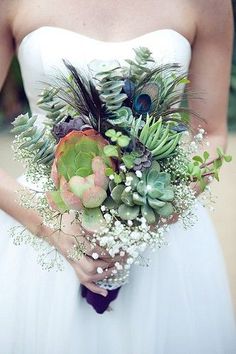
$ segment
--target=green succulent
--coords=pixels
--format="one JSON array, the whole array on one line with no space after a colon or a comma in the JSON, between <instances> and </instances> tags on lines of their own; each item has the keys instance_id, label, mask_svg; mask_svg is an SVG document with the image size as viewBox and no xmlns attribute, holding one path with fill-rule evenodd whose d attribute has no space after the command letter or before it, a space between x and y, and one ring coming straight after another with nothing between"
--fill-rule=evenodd
<instances>
[{"instance_id":1,"label":"green succulent","mask_svg":"<svg viewBox=\"0 0 236 354\"><path fill-rule=\"evenodd\" d=\"M130 66L130 76L133 80L137 81L136 80L140 81L142 77L146 73L150 71L150 69L148 69L148 64L154 62L154 60L151 55L152 55L151 51L146 47L144 47L134 48L135 56L134 60L127 59L126 61Z\"/></svg>"},{"instance_id":2,"label":"green succulent","mask_svg":"<svg viewBox=\"0 0 236 354\"><path fill-rule=\"evenodd\" d=\"M109 120L110 123L115 126L115 125L119 125L121 127L129 127L132 123L134 119L131 109L123 106L124 107L121 107L115 111Z\"/></svg>"},{"instance_id":3,"label":"green succulent","mask_svg":"<svg viewBox=\"0 0 236 354\"><path fill-rule=\"evenodd\" d=\"M110 129L106 131L105 135L110 138L111 141L121 147L126 147L128 146L130 142L130 138L126 135L125 135L118 131L115 131L114 129Z\"/></svg>"},{"instance_id":4,"label":"green succulent","mask_svg":"<svg viewBox=\"0 0 236 354\"><path fill-rule=\"evenodd\" d=\"M160 117L157 122L154 117L147 115L146 122L141 130L136 129L135 135L146 148L150 151L152 155L155 160L160 160L169 157L173 153L181 138L182 134L177 132L173 129L177 124L174 122L164 122Z\"/></svg>"},{"instance_id":5,"label":"green succulent","mask_svg":"<svg viewBox=\"0 0 236 354\"><path fill-rule=\"evenodd\" d=\"M35 162L40 165L51 165L53 161L54 157L55 143L54 139L48 134L48 130L46 128L42 129L35 124L37 119L37 114L30 117L27 112L26 114L18 116L12 123L14 127L12 131L16 136L18 140L22 142L17 148L16 150L22 152L25 157L29 156L32 160L32 162Z\"/></svg>"},{"instance_id":6,"label":"green succulent","mask_svg":"<svg viewBox=\"0 0 236 354\"><path fill-rule=\"evenodd\" d=\"M110 182L110 187L111 193L110 197L107 201L106 204L108 208L118 208L118 213L121 219L126 220L135 220L137 217L142 216L146 219L149 224L153 224L159 216L168 217L173 214L174 210L172 203L174 196L174 191L171 185L170 174L160 171L160 165L155 160L150 169L142 174L142 179L138 178L136 174L131 172L131 173L126 174L126 181L131 183L123 183L116 185L112 182Z\"/></svg>"},{"instance_id":7,"label":"green succulent","mask_svg":"<svg viewBox=\"0 0 236 354\"><path fill-rule=\"evenodd\" d=\"M57 95L60 89L52 87L48 87L50 88L46 88L40 93L39 98L37 104L40 108L46 112L47 124L47 125L52 126L56 124L65 120L68 115L68 110L69 106L66 105L66 103L59 99L58 99Z\"/></svg>"},{"instance_id":8,"label":"green succulent","mask_svg":"<svg viewBox=\"0 0 236 354\"><path fill-rule=\"evenodd\" d=\"M123 84L124 86L123 70L118 62L112 61L111 63L107 62L94 61L90 66L91 69L96 71L95 78L98 82L98 87L100 94L101 100L105 103L108 110L113 112L118 110L122 105L127 96L126 94L122 92Z\"/></svg>"}]
</instances>

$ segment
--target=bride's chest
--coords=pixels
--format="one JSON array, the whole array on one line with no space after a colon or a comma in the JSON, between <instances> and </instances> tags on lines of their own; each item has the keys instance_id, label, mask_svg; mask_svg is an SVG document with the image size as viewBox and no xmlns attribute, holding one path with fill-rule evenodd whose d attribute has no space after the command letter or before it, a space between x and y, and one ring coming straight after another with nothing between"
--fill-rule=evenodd
<instances>
[{"instance_id":1,"label":"bride's chest","mask_svg":"<svg viewBox=\"0 0 236 354\"><path fill-rule=\"evenodd\" d=\"M186 0L136 0L135 2L130 0L99 0L90 0L86 1L82 0L34 0L30 1L24 0L19 0L15 14L13 29L17 44L28 33L39 27L46 26L53 26L67 28L74 32L78 32L96 39L106 41L124 41L161 28L171 28L181 33L192 43L195 31L193 15L192 10L190 5L186 6Z\"/></svg>"}]
</instances>

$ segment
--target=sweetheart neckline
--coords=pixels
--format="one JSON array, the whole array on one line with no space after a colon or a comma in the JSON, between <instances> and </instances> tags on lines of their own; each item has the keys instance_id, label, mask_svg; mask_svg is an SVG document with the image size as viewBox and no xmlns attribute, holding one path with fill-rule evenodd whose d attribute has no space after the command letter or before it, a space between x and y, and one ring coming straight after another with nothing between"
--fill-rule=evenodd
<instances>
[{"instance_id":1,"label":"sweetheart neckline","mask_svg":"<svg viewBox=\"0 0 236 354\"><path fill-rule=\"evenodd\" d=\"M171 32L176 34L185 41L188 45L191 50L191 44L190 42L184 35L177 31L173 29L169 28L158 29L130 39L122 41L107 41L93 38L84 34L64 28L56 26L48 26L44 25L46 26L41 26L30 32L24 36L21 40L18 45L17 52L21 49L23 45L26 41L28 39L34 34L42 30L49 29L54 30L58 30L74 34L82 38L95 42L105 45L124 45L141 40L147 37L148 36L163 32Z\"/></svg>"}]
</instances>

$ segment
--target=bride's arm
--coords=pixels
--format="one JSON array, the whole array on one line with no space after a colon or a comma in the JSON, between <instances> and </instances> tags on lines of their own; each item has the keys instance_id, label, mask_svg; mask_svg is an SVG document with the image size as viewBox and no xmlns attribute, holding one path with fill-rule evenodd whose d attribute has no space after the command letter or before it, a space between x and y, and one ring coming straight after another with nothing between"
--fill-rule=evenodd
<instances>
[{"instance_id":1,"label":"bride's arm","mask_svg":"<svg viewBox=\"0 0 236 354\"><path fill-rule=\"evenodd\" d=\"M0 89L3 84L7 74L11 61L14 54L14 41L11 33L10 22L10 10L6 0L0 3L0 64ZM15 190L19 189L19 185L14 179L9 176L2 170L0 170L0 208L16 219L21 222L25 225L27 222L29 212L27 213L23 208L19 206L15 199L16 199ZM35 218L31 219L36 228L37 224L41 224Z\"/></svg>"},{"instance_id":2,"label":"bride's arm","mask_svg":"<svg viewBox=\"0 0 236 354\"><path fill-rule=\"evenodd\" d=\"M63 232L52 233L53 231L42 225L42 219L35 211L23 208L17 200L17 196L16 191L20 189L21 185L16 180L10 176L2 169L0 169L0 208L23 225L33 233L40 237L44 237L52 244L67 258L67 252L73 247L74 239L71 237L65 236L71 234L79 234L80 230L79 229L73 230L70 222L65 220L64 234ZM101 280L108 276L109 277L112 273L114 261L107 258L96 260L96 261L87 256L76 262L69 260L79 278L81 283L83 284L92 291L105 296L107 295L107 291L96 286L94 281ZM1 89L7 74L14 52L14 40L11 31L8 16L8 1L4 0L0 2L0 89ZM108 270L103 272L103 274L97 274L97 267L101 267ZM97 254L105 253L100 247L92 251L99 253ZM87 243L88 254L92 252L89 242L82 240Z\"/></svg>"},{"instance_id":3,"label":"bride's arm","mask_svg":"<svg viewBox=\"0 0 236 354\"><path fill-rule=\"evenodd\" d=\"M228 98L232 53L233 31L233 19L231 5L231 1L212 0L210 1L196 1L196 12L197 16L196 20L197 28L192 53L192 59L190 69L190 80L193 91L199 92L202 99L190 101L190 106L193 111L198 113L205 121L204 129L207 131L207 139L210 144L207 148L212 159L216 157L216 149L219 145L224 149L226 148L227 130L227 118ZM193 126L197 129L199 122L193 118Z\"/></svg>"}]
</instances>

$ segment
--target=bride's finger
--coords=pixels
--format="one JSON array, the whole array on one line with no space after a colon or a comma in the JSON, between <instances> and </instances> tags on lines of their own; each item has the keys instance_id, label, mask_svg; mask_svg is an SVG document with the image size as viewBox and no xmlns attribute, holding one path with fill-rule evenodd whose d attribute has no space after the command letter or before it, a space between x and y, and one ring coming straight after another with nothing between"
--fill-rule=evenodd
<instances>
[{"instance_id":1,"label":"bride's finger","mask_svg":"<svg viewBox=\"0 0 236 354\"><path fill-rule=\"evenodd\" d=\"M107 296L108 292L106 289L101 288L94 283L90 282L82 284L88 288L88 289L94 293L99 294L105 297Z\"/></svg>"},{"instance_id":2,"label":"bride's finger","mask_svg":"<svg viewBox=\"0 0 236 354\"><path fill-rule=\"evenodd\" d=\"M109 278L113 276L114 276L115 273L117 273L117 271L115 267L111 268L105 270L100 274L92 275L91 278L92 281L95 282L102 280L108 279Z\"/></svg>"},{"instance_id":3,"label":"bride's finger","mask_svg":"<svg viewBox=\"0 0 236 354\"><path fill-rule=\"evenodd\" d=\"M106 261L98 260L96 261L87 256L83 256L78 262L78 263L81 267L85 273L90 275L93 274L102 273L104 269L108 269L109 267L109 263L105 262Z\"/></svg>"},{"instance_id":4,"label":"bride's finger","mask_svg":"<svg viewBox=\"0 0 236 354\"><path fill-rule=\"evenodd\" d=\"M74 269L78 277L81 284L85 286L90 290L95 293L99 294L103 296L106 296L108 292L104 289L100 287L93 282L92 275L86 274L83 270L78 264L74 263L73 266Z\"/></svg>"}]
</instances>

